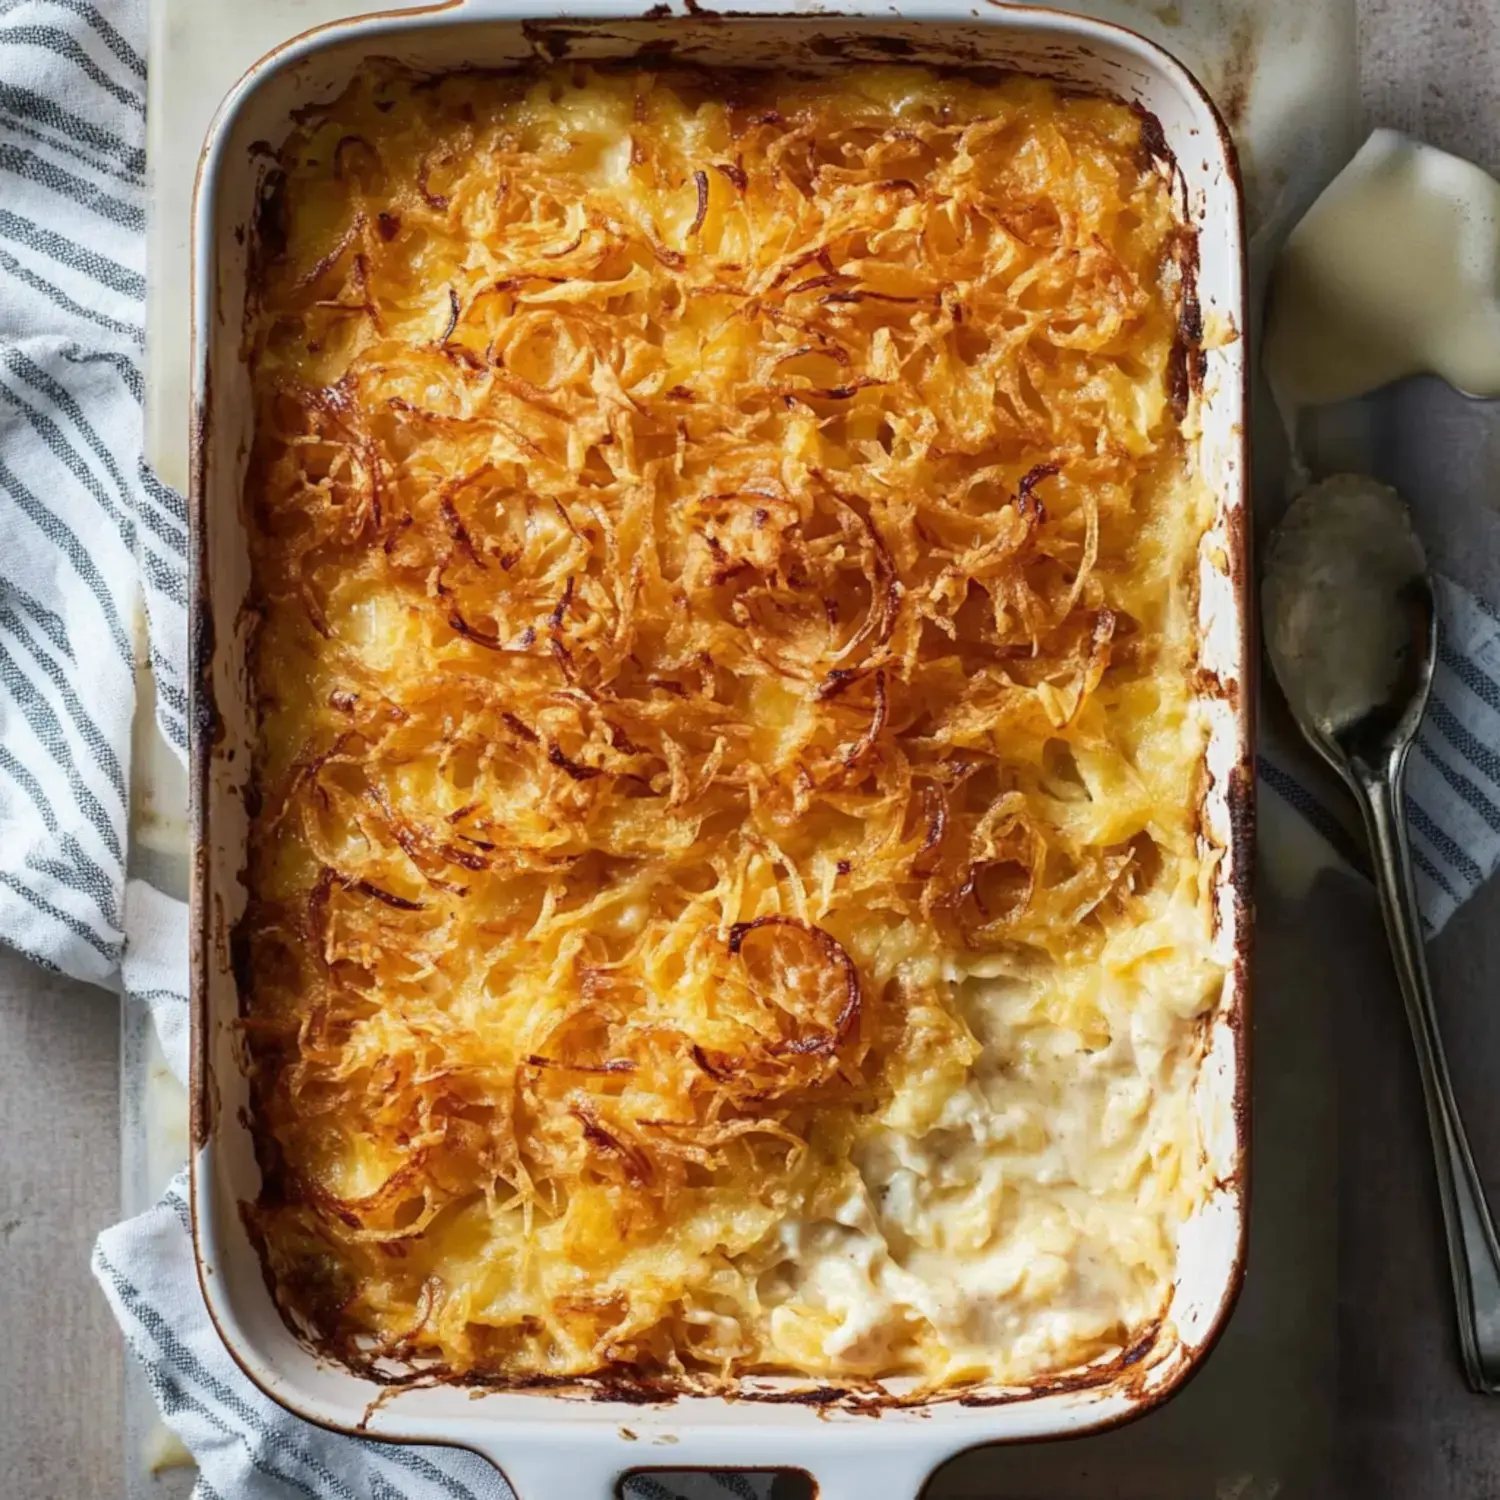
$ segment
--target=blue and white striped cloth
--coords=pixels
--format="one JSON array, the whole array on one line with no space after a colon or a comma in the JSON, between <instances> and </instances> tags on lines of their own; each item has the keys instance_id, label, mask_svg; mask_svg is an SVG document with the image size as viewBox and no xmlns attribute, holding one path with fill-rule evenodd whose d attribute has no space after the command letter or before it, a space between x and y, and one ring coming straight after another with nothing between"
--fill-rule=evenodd
<instances>
[{"instance_id":1,"label":"blue and white striped cloth","mask_svg":"<svg viewBox=\"0 0 1500 1500\"><path fill-rule=\"evenodd\" d=\"M186 514L181 498L155 480L142 458L145 218L145 0L0 0L0 939L45 965L100 984L122 984L153 1007L169 1061L186 1073L186 917L181 905L126 877L131 734L139 667L154 673L159 729L179 752L186 750ZM330 1436L288 1416L249 1385L218 1344L197 1293L180 1181L156 1209L100 1236L94 1269L171 1425L201 1462L200 1500L281 1500L292 1495L393 1500L496 1495L496 1476L471 1454L396 1449ZM1410 769L1410 812L1425 917L1436 931L1500 860L1500 617L1477 599L1447 582L1440 591L1444 643L1432 709ZM1261 762L1262 782L1355 860L1361 858L1346 806L1307 770L1309 762L1271 747ZM764 1480L730 1475L639 1482L639 1498L764 1495Z\"/></svg>"},{"instance_id":2,"label":"blue and white striped cloth","mask_svg":"<svg viewBox=\"0 0 1500 1500\"><path fill-rule=\"evenodd\" d=\"M0 0L0 935L37 960L98 982L112 981L123 953L127 804L136 660L146 640L157 676L161 728L179 748L185 747L186 515L181 498L155 481L142 461L145 217L143 0L110 6L110 19L82 0L39 4Z\"/></svg>"}]
</instances>

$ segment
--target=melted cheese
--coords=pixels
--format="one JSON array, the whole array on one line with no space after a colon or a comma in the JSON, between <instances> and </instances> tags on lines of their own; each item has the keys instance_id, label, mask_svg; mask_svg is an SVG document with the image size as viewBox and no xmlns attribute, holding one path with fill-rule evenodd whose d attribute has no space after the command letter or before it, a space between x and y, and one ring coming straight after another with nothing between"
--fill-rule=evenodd
<instances>
[{"instance_id":1,"label":"melted cheese","mask_svg":"<svg viewBox=\"0 0 1500 1500\"><path fill-rule=\"evenodd\" d=\"M984 83L905 68L848 67L825 79L567 68L505 77L370 74L288 140L267 209L250 333L258 416L246 498L256 574L258 722L245 1023L266 1186L251 1213L282 1307L348 1361L388 1359L494 1379L630 1372L688 1380L762 1372L1023 1381L1121 1348L1163 1309L1179 1226L1205 1186L1190 1102L1197 1021L1219 989L1195 818L1205 734L1194 700L1194 561L1209 511L1170 391L1178 337L1182 230L1130 110L1023 79Z\"/></svg>"}]
</instances>

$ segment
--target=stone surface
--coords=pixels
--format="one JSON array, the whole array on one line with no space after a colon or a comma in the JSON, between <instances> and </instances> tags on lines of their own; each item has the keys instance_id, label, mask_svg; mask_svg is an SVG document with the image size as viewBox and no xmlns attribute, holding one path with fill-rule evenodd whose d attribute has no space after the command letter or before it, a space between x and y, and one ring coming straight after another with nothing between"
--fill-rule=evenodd
<instances>
[{"instance_id":1,"label":"stone surface","mask_svg":"<svg viewBox=\"0 0 1500 1500\"><path fill-rule=\"evenodd\" d=\"M87 1267L94 1234L118 1213L118 1007L114 996L43 971L0 948L0 1331L0 1492L10 1500L98 1500L120 1493L122 1363L119 1333Z\"/></svg>"}]
</instances>

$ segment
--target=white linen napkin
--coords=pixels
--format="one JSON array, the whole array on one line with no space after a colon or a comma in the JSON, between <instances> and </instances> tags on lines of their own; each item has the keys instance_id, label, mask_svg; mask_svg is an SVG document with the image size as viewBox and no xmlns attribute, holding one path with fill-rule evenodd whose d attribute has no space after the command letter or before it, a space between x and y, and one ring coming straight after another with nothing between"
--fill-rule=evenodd
<instances>
[{"instance_id":1,"label":"white linen napkin","mask_svg":"<svg viewBox=\"0 0 1500 1500\"><path fill-rule=\"evenodd\" d=\"M186 915L181 904L126 876L129 766L136 665L144 648L155 675L159 728L180 754L186 752L186 513L181 498L157 482L142 459L145 214L145 0L0 0L0 939L45 965L100 984L119 984L152 1006L167 1057L180 1078L187 1074ZM475 1456L450 1450L396 1448L329 1435L289 1416L252 1387L220 1346L198 1293L180 1178L156 1209L100 1235L93 1267L168 1421L200 1462L199 1500L280 1500L293 1495L405 1500L494 1496L502 1487ZM1500 842L1500 615L1447 581L1439 589L1444 641L1432 709L1410 769L1409 806L1424 915L1435 932L1497 865ZM1345 824L1274 751L1260 761L1261 781L1346 852ZM768 1480L731 1474L632 1481L638 1500L765 1495Z\"/></svg>"}]
</instances>

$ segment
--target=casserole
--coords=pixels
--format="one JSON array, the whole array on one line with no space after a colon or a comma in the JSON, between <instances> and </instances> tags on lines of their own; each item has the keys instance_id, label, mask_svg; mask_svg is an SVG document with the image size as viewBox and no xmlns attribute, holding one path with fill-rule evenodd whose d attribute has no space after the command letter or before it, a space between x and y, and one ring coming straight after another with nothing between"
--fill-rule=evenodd
<instances>
[{"instance_id":1,"label":"casserole","mask_svg":"<svg viewBox=\"0 0 1500 1500\"><path fill-rule=\"evenodd\" d=\"M939 1457L974 1442L1079 1432L1145 1409L1175 1388L1210 1345L1238 1284L1244 1223L1246 1100L1244 1033L1249 770L1245 680L1243 390L1243 282L1239 205L1230 149L1209 106L1180 69L1138 39L1092 23L1005 9L980 24L949 22L937 5L851 27L856 12L796 21L758 14L631 19L621 7L601 8L586 27L516 23L492 7L472 5L440 15L382 18L304 38L260 65L228 101L210 143L198 192L195 365L198 398L193 497L196 538L195 872L196 1000L194 1218L208 1303L232 1352L267 1392L315 1420L350 1428L364 1419L371 1436L463 1444L496 1459L521 1492L604 1493L622 1468L705 1463L808 1466L828 1493L912 1489ZM1204 1053L1194 1097L1213 1187L1181 1233L1175 1294L1157 1336L1107 1361L1023 1388L979 1389L929 1407L902 1407L899 1387L853 1399L788 1380L747 1382L738 1398L686 1396L646 1410L599 1390L586 1406L569 1394L495 1390L476 1403L450 1384L404 1389L398 1399L370 1406L386 1387L321 1362L280 1323L239 1211L258 1191L239 1038L232 930L241 910L252 717L246 665L248 560L239 510L251 410L240 342L253 213L265 178L266 142L284 136L292 110L335 96L367 57L386 56L432 71L545 56L626 57L669 39L677 55L713 65L787 62L816 67L840 56L1006 66L1120 96L1154 114L1179 170L1185 218L1198 229L1198 290L1209 333L1199 411L1199 467L1218 504L1199 562L1200 682L1209 737L1201 837L1225 853L1215 866L1216 954L1229 976L1204 1029Z\"/></svg>"}]
</instances>

